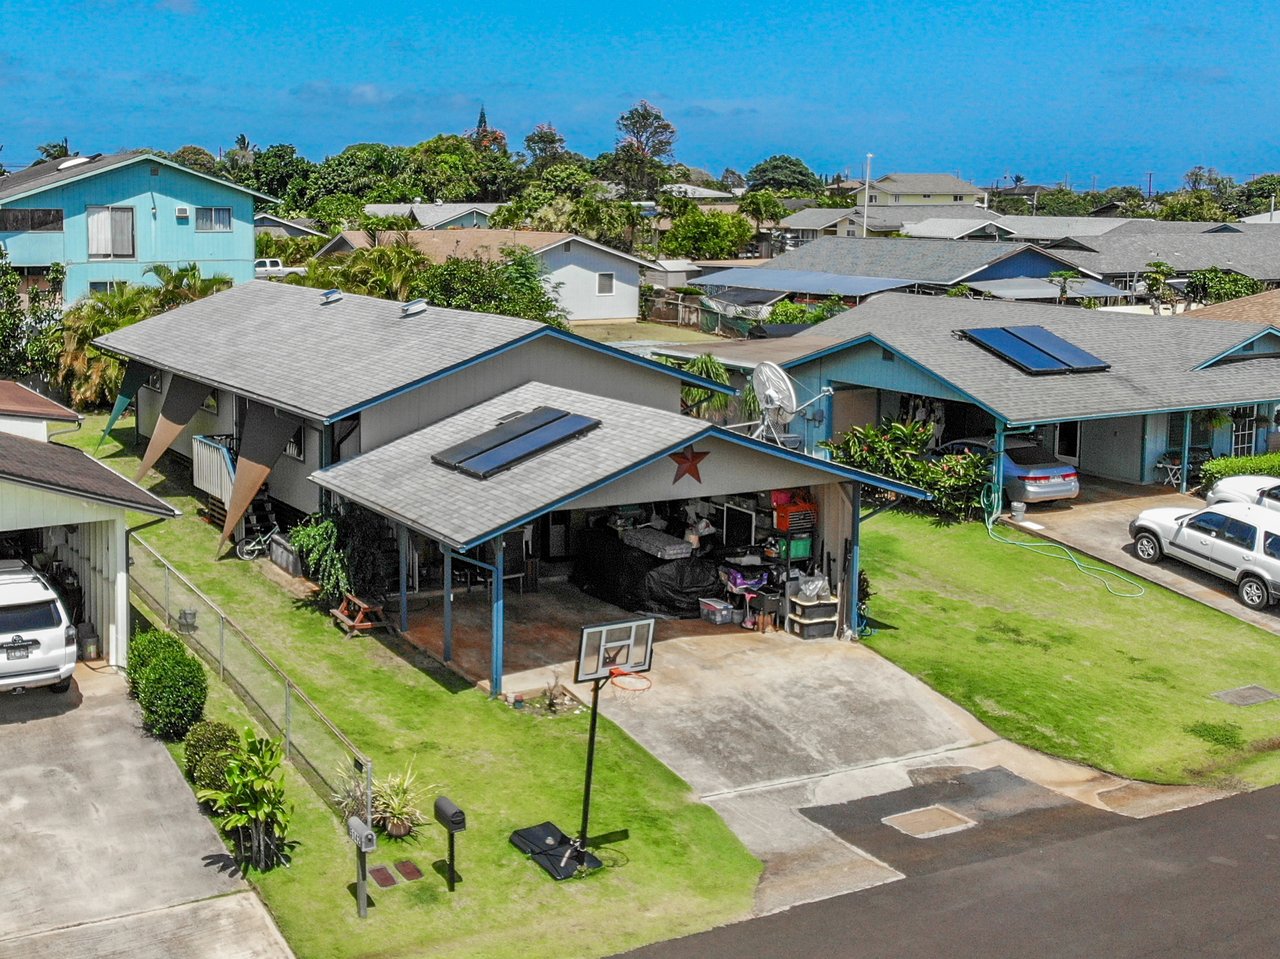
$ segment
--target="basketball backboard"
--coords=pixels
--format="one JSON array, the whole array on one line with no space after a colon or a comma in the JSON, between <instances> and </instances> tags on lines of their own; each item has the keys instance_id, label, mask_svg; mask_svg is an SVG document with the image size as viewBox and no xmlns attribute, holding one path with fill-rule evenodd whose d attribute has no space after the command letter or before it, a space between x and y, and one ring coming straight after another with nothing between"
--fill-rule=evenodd
<instances>
[{"instance_id":1,"label":"basketball backboard","mask_svg":"<svg viewBox=\"0 0 1280 959\"><path fill-rule=\"evenodd\" d=\"M580 683L605 679L616 671L635 673L647 672L651 665L655 623L652 617L588 626L582 629L579 657L575 680Z\"/></svg>"}]
</instances>

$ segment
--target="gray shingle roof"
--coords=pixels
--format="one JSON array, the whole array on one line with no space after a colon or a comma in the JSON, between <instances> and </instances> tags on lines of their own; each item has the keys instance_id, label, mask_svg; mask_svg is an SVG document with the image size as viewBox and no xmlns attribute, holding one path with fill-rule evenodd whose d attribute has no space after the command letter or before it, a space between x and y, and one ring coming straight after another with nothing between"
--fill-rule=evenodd
<instances>
[{"instance_id":1,"label":"gray shingle roof","mask_svg":"<svg viewBox=\"0 0 1280 959\"><path fill-rule=\"evenodd\" d=\"M793 213L781 220L779 225L785 229L808 229L812 230L823 229L847 217L856 215L861 216L860 210L853 208L835 208L811 207Z\"/></svg>"},{"instance_id":2,"label":"gray shingle roof","mask_svg":"<svg viewBox=\"0 0 1280 959\"><path fill-rule=\"evenodd\" d=\"M550 328L530 320L431 307L414 316L401 316L401 303L348 293L338 302L323 304L320 290L257 279L114 332L94 341L105 349L202 382L253 397L290 412L322 420L519 339Z\"/></svg>"},{"instance_id":3,"label":"gray shingle roof","mask_svg":"<svg viewBox=\"0 0 1280 959\"><path fill-rule=\"evenodd\" d=\"M1264 357L1194 369L1265 329L1267 325L1197 319L1195 313L1159 318L1048 305L883 293L854 309L796 334L792 341L812 337L819 351L835 337L847 341L871 335L1016 424L1182 409L1270 402L1280 397L1280 357ZM955 329L1038 324L1111 364L1105 372L1031 377L976 345L953 335ZM804 358L785 361L790 368L804 365Z\"/></svg>"},{"instance_id":4,"label":"gray shingle roof","mask_svg":"<svg viewBox=\"0 0 1280 959\"><path fill-rule=\"evenodd\" d=\"M875 188L887 193L951 195L960 194L981 194L985 191L972 184L946 173L891 173L874 180L872 184Z\"/></svg>"},{"instance_id":5,"label":"gray shingle roof","mask_svg":"<svg viewBox=\"0 0 1280 959\"><path fill-rule=\"evenodd\" d=\"M1247 233L1175 233L1121 234L1114 232L1095 237L1077 238L1088 250L1062 248L1054 252L1085 269L1099 274L1116 275L1144 272L1149 262L1160 260L1170 263L1179 274L1215 266L1266 281L1280 280L1280 232L1267 230Z\"/></svg>"},{"instance_id":6,"label":"gray shingle roof","mask_svg":"<svg viewBox=\"0 0 1280 959\"><path fill-rule=\"evenodd\" d=\"M79 450L58 444L0 432L0 479L40 489L165 517L179 515L175 508Z\"/></svg>"},{"instance_id":7,"label":"gray shingle roof","mask_svg":"<svg viewBox=\"0 0 1280 959\"><path fill-rule=\"evenodd\" d=\"M487 535L682 442L708 429L706 421L617 400L537 383L530 383L390 443L311 475L320 486L402 521L425 534L459 546L485 539ZM484 481L431 463L431 455L494 427L499 418L516 411L528 411L541 404L600 419L599 428Z\"/></svg>"},{"instance_id":8,"label":"gray shingle roof","mask_svg":"<svg viewBox=\"0 0 1280 959\"><path fill-rule=\"evenodd\" d=\"M365 212L372 216L399 216L412 217L424 228L430 228L474 210L490 215L503 205L500 203L406 203L392 204L367 204L364 208Z\"/></svg>"},{"instance_id":9,"label":"gray shingle roof","mask_svg":"<svg viewBox=\"0 0 1280 959\"><path fill-rule=\"evenodd\" d=\"M999 242L948 242L925 239L821 237L775 258L768 265L773 269L788 269L871 277L897 278L938 285L949 285L994 261L1024 250L1039 248L1023 244Z\"/></svg>"}]
</instances>

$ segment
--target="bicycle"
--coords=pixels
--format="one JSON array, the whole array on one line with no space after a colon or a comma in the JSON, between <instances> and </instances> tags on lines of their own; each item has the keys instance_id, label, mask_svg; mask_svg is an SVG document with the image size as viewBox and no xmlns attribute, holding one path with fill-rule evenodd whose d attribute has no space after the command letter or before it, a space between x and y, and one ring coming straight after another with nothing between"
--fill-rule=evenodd
<instances>
[{"instance_id":1,"label":"bicycle","mask_svg":"<svg viewBox=\"0 0 1280 959\"><path fill-rule=\"evenodd\" d=\"M267 532L256 536L245 536L236 545L236 556L243 560L251 560L268 553L273 535L279 530L279 526L272 526Z\"/></svg>"}]
</instances>

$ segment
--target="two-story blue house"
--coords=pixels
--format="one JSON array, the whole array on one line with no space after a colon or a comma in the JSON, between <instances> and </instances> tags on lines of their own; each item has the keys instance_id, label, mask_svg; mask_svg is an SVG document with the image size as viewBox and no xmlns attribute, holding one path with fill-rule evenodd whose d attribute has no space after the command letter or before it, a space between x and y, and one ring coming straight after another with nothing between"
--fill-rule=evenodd
<instances>
[{"instance_id":1,"label":"two-story blue house","mask_svg":"<svg viewBox=\"0 0 1280 959\"><path fill-rule=\"evenodd\" d=\"M45 162L0 178L0 240L11 263L23 273L26 287L41 285L52 263L65 264L64 301L68 303L117 282L156 283L146 270L155 263L176 267L195 262L206 276L223 273L237 283L254 278L254 199L270 199L246 187L190 169L147 152L81 156Z\"/></svg>"}]
</instances>

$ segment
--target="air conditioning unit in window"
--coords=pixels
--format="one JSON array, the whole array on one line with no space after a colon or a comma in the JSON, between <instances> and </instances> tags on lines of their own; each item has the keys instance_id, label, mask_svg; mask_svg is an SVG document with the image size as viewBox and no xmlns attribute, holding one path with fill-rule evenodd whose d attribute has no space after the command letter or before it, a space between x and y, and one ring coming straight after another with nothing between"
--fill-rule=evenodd
<instances>
[{"instance_id":1,"label":"air conditioning unit in window","mask_svg":"<svg viewBox=\"0 0 1280 959\"><path fill-rule=\"evenodd\" d=\"M177 218L189 218L190 214L189 208L184 206L178 206L175 210L175 214Z\"/></svg>"}]
</instances>

